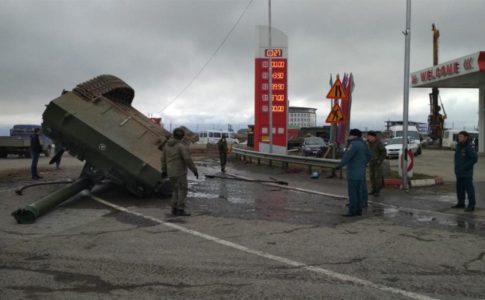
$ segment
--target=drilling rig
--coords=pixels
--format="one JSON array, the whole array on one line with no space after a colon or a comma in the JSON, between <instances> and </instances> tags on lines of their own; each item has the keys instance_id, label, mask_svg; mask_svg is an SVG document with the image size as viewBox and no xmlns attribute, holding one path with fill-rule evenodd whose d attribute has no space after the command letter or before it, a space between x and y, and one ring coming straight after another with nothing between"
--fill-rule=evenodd
<instances>
[{"instance_id":1,"label":"drilling rig","mask_svg":"<svg viewBox=\"0 0 485 300\"><path fill-rule=\"evenodd\" d=\"M446 118L446 113L442 102L439 96L439 91L437 87L433 87L432 91L429 95L430 99L430 113L428 117L428 129L430 136L434 141L438 140L440 147L442 144L443 135L444 127L444 121ZM433 66L438 65L438 40L440 35L438 30L433 22L432 26L433 38ZM441 112L442 109L443 115Z\"/></svg>"}]
</instances>

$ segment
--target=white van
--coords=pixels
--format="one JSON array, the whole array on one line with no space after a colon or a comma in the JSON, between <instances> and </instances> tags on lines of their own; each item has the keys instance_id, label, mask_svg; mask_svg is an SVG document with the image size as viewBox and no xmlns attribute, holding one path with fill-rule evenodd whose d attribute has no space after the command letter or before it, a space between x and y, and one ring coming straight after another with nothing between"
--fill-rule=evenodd
<instances>
[{"instance_id":1,"label":"white van","mask_svg":"<svg viewBox=\"0 0 485 300\"><path fill-rule=\"evenodd\" d=\"M239 143L234 132L215 130L207 130L198 133L199 137L199 141L195 144L217 144L217 143L221 138L223 134L226 136L226 140L228 144L232 144Z\"/></svg>"},{"instance_id":2,"label":"white van","mask_svg":"<svg viewBox=\"0 0 485 300\"><path fill-rule=\"evenodd\" d=\"M408 125L408 130L407 132L410 143L413 143L417 145L417 150L416 155L420 155L422 153L421 140L421 136L418 131L415 125ZM392 138L401 137L403 137L404 133L403 132L403 126L401 125L396 125L389 128L391 135Z\"/></svg>"},{"instance_id":3,"label":"white van","mask_svg":"<svg viewBox=\"0 0 485 300\"><path fill-rule=\"evenodd\" d=\"M454 129L450 130L445 130L443 135L442 146L442 147L447 148L451 148L449 149L454 150L456 149L456 145L458 141L458 133L462 131L463 130L457 130ZM478 132L478 131L466 131L470 134L470 139L472 142L474 138L478 138L479 133Z\"/></svg>"}]
</instances>

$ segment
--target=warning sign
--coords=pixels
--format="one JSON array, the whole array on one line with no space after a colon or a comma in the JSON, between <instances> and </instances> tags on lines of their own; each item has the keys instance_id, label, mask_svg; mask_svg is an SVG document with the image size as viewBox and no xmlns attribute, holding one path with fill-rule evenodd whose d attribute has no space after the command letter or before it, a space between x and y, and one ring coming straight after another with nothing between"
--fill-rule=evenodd
<instances>
[{"instance_id":1,"label":"warning sign","mask_svg":"<svg viewBox=\"0 0 485 300\"><path fill-rule=\"evenodd\" d=\"M337 103L335 103L331 111L327 117L326 122L327 123L336 123L343 122L344 120L344 115L340 107Z\"/></svg>"},{"instance_id":2,"label":"warning sign","mask_svg":"<svg viewBox=\"0 0 485 300\"><path fill-rule=\"evenodd\" d=\"M347 97L347 95L345 89L342 84L339 78L338 77L328 93L326 97L326 98L331 99L346 99Z\"/></svg>"}]
</instances>

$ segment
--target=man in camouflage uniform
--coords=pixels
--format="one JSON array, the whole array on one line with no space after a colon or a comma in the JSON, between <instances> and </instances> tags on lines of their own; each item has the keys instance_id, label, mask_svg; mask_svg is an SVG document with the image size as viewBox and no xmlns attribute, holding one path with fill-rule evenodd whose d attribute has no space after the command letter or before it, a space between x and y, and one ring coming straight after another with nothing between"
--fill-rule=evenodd
<instances>
[{"instance_id":1,"label":"man in camouflage uniform","mask_svg":"<svg viewBox=\"0 0 485 300\"><path fill-rule=\"evenodd\" d=\"M173 132L173 136L168 141L164 147L161 160L162 172L162 178L168 177L172 185L173 193L171 203L172 210L171 211L173 216L190 216L190 214L185 211L186 198L188 190L187 173L187 167L191 170L198 179L198 172L192 160L188 146L183 143L184 131L177 127Z\"/></svg>"},{"instance_id":2,"label":"man in camouflage uniform","mask_svg":"<svg viewBox=\"0 0 485 300\"><path fill-rule=\"evenodd\" d=\"M227 144L226 135L224 134L223 133L221 139L217 142L221 166L221 171L224 172L225 172L225 168L227 160L228 145Z\"/></svg>"},{"instance_id":3,"label":"man in camouflage uniform","mask_svg":"<svg viewBox=\"0 0 485 300\"><path fill-rule=\"evenodd\" d=\"M377 133L373 131L369 131L367 135L368 146L371 153L371 159L369 163L369 174L371 186L371 192L368 194L378 197L383 186L383 175L382 164L386 157L386 151L385 147L378 137L377 138Z\"/></svg>"}]
</instances>

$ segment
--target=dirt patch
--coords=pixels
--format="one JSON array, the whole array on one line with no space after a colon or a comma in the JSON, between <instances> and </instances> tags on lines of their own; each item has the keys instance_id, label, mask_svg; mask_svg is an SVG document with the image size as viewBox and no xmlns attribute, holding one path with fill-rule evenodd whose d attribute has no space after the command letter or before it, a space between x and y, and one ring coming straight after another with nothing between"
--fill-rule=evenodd
<instances>
[{"instance_id":1,"label":"dirt patch","mask_svg":"<svg viewBox=\"0 0 485 300\"><path fill-rule=\"evenodd\" d=\"M42 157L39 160L38 168L39 174L43 177L42 181L48 181L68 179L68 178L73 179L79 177L84 163L73 157L65 155L62 160L60 169L56 169L54 165L49 165L50 158ZM10 157L6 159L0 159L0 185L5 186L22 184L26 182L32 182L30 171L31 159Z\"/></svg>"}]
</instances>

